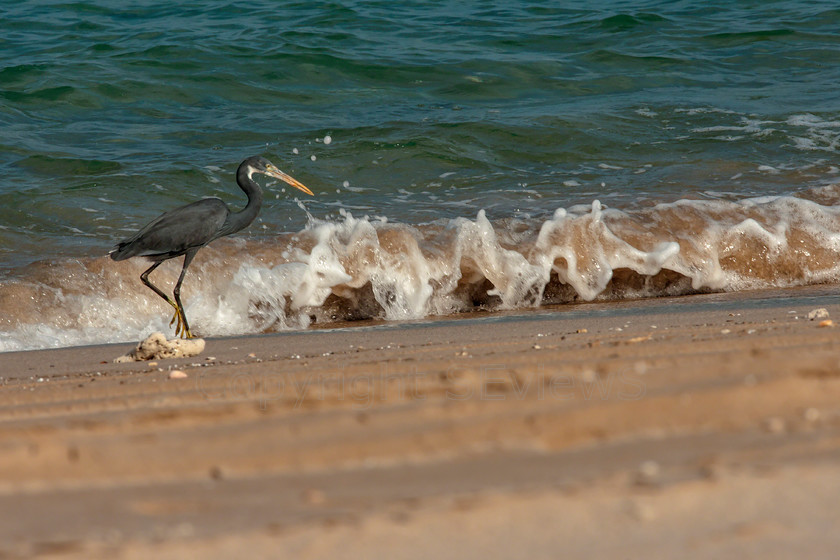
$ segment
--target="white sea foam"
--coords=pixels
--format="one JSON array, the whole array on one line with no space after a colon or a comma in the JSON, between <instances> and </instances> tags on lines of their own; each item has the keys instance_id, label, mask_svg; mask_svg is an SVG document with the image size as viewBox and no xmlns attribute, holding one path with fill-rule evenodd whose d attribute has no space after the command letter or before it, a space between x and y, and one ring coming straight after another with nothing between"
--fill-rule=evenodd
<instances>
[{"instance_id":1,"label":"white sea foam","mask_svg":"<svg viewBox=\"0 0 840 560\"><path fill-rule=\"evenodd\" d=\"M785 196L763 197L732 202L723 200L684 200L632 212L604 208L599 202L558 209L548 219L493 220L482 210L474 218L463 217L427 226L396 224L343 211L332 222L310 218L310 225L297 235L279 237L272 243L226 238L201 251L187 275L182 294L193 331L204 336L234 335L303 328L311 324L374 317L390 320L414 319L483 307L515 309L570 301L681 294L707 290L736 290L840 280L840 214L840 187L830 186L810 191L813 199ZM115 263L104 257L87 261L67 261L21 271L17 280L7 280L0 294L0 304L7 313L0 327L0 351L137 340L155 331L167 332L171 308L139 282L138 275L148 265L138 260ZM169 290L181 267L169 262L154 273L152 281Z\"/></svg>"}]
</instances>

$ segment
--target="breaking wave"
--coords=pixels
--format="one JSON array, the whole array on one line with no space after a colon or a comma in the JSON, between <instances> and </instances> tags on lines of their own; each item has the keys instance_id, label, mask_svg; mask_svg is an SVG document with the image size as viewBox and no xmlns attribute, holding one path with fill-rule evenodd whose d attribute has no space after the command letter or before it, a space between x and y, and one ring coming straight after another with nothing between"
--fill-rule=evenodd
<instances>
[{"instance_id":1,"label":"breaking wave","mask_svg":"<svg viewBox=\"0 0 840 560\"><path fill-rule=\"evenodd\" d=\"M516 309L577 301L608 300L812 284L840 281L840 185L817 188L796 195L738 200L683 200L630 211L606 208L599 203L556 210L549 219L491 219L481 210L473 219L464 217L415 226L341 213L335 222L312 219L306 230L268 240L223 239L202 250L191 266L181 294L194 333L204 336L252 334L364 319L408 320L480 309ZM168 332L169 306L139 282L139 274L149 265L140 259L117 263L102 257L92 259L41 262L13 271L0 289L0 351L137 340L155 330ZM155 283L170 290L181 267L175 260L160 267L151 277Z\"/></svg>"}]
</instances>

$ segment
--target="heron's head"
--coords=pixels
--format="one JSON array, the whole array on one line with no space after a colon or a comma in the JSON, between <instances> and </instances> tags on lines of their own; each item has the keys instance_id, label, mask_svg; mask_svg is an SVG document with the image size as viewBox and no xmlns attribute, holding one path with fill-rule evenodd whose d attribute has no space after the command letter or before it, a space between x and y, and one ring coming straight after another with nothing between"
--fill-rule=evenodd
<instances>
[{"instance_id":1,"label":"heron's head","mask_svg":"<svg viewBox=\"0 0 840 560\"><path fill-rule=\"evenodd\" d=\"M312 191L304 185L289 175L282 171L265 158L259 156L255 156L247 159L244 163L247 167L248 176L250 177L253 173L260 173L280 180L310 195L315 195Z\"/></svg>"}]
</instances>

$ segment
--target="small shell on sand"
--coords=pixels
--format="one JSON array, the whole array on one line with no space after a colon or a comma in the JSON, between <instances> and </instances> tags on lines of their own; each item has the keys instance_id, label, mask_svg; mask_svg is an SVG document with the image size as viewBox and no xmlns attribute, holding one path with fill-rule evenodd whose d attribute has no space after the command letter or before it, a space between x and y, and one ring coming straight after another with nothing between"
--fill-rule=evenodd
<instances>
[{"instance_id":1,"label":"small shell on sand","mask_svg":"<svg viewBox=\"0 0 840 560\"><path fill-rule=\"evenodd\" d=\"M832 327L834 326L834 322L830 319L826 319L826 320L821 321L818 326L821 327Z\"/></svg>"},{"instance_id":2,"label":"small shell on sand","mask_svg":"<svg viewBox=\"0 0 840 560\"><path fill-rule=\"evenodd\" d=\"M168 374L169 379L184 379L188 377L187 373L181 370L173 370Z\"/></svg>"},{"instance_id":3,"label":"small shell on sand","mask_svg":"<svg viewBox=\"0 0 840 560\"><path fill-rule=\"evenodd\" d=\"M190 357L201 353L205 347L205 341L201 339L177 339L168 340L163 333L155 332L138 344L136 348L127 354L117 358L113 361L117 363L174 358Z\"/></svg>"}]
</instances>

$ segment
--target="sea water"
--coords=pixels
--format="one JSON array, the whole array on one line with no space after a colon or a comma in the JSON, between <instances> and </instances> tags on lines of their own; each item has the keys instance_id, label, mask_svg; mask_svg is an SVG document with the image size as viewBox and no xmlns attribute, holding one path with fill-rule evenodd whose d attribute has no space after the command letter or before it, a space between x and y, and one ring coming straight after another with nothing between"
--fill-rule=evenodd
<instances>
[{"instance_id":1,"label":"sea water","mask_svg":"<svg viewBox=\"0 0 840 560\"><path fill-rule=\"evenodd\" d=\"M220 197L236 210L246 201L233 180L236 167L246 156L261 154L314 190L314 199L269 180L261 215L247 230L202 249L186 276L182 295L194 332L204 335L259 333L365 318L405 320L477 309L528 308L548 304L840 281L840 102L840 11L832 1L686 2L645 1L289 2L209 0L191 2L31 1L0 5L0 351L131 340L168 326L170 307L138 281L147 264L140 259L116 263L106 257L110 247L168 209L208 196ZM170 290L181 264L175 260L157 269L152 279Z\"/></svg>"}]
</instances>

